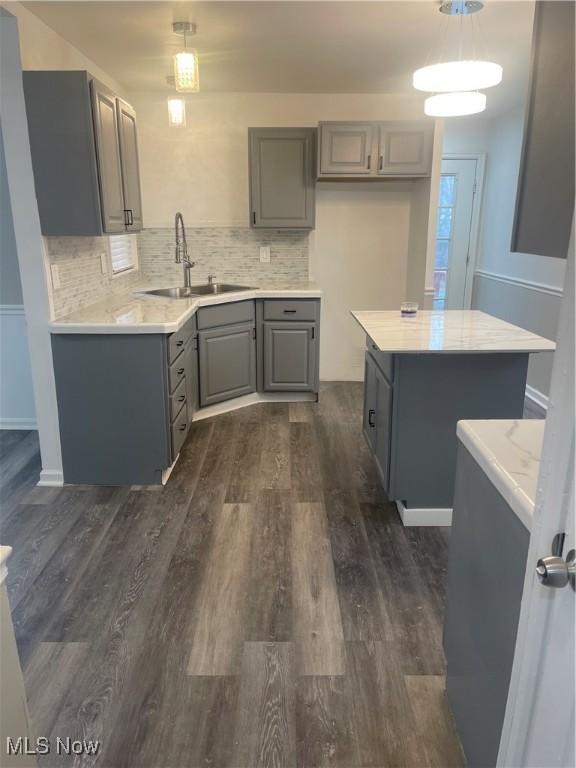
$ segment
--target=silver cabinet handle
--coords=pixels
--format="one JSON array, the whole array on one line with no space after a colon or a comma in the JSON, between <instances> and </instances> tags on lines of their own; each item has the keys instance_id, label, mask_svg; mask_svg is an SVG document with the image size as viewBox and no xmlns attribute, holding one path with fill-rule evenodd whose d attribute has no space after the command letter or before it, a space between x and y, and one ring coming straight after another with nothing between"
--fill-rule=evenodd
<instances>
[{"instance_id":1,"label":"silver cabinet handle","mask_svg":"<svg viewBox=\"0 0 576 768\"><path fill-rule=\"evenodd\" d=\"M370 170L371 170L371 155L368 155L367 160L367 169Z\"/></svg>"},{"instance_id":2,"label":"silver cabinet handle","mask_svg":"<svg viewBox=\"0 0 576 768\"><path fill-rule=\"evenodd\" d=\"M374 409L370 409L368 413L368 423L371 428L375 427L374 421L373 423L373 418L375 414L375 410Z\"/></svg>"}]
</instances>

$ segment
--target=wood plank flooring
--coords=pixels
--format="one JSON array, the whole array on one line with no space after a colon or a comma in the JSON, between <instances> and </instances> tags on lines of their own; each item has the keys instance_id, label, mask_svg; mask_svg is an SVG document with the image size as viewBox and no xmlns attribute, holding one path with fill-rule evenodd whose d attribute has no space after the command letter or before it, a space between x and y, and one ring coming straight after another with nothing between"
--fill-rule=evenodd
<instances>
[{"instance_id":1,"label":"wood plank flooring","mask_svg":"<svg viewBox=\"0 0 576 768\"><path fill-rule=\"evenodd\" d=\"M35 433L0 432L2 493L1 542L14 545L7 585L36 735L99 739L102 745L97 756L44 756L40 766L96 766L100 768L272 768L460 766L463 759L444 696L445 662L441 644L448 537L447 529L404 529L382 491L361 434L361 383L324 383L318 403L256 405L196 424L166 488L35 488L40 464Z\"/></svg>"}]
</instances>

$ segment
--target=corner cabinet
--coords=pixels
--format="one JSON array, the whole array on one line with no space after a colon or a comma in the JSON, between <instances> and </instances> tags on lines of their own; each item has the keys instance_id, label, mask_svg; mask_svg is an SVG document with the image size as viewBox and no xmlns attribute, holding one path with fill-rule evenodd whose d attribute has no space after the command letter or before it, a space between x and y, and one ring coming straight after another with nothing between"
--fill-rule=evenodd
<instances>
[{"instance_id":1,"label":"corner cabinet","mask_svg":"<svg viewBox=\"0 0 576 768\"><path fill-rule=\"evenodd\" d=\"M138 231L143 227L135 114L131 107L84 71L25 71L23 77L32 162L42 233L46 235L83 235L92 236Z\"/></svg>"},{"instance_id":2,"label":"corner cabinet","mask_svg":"<svg viewBox=\"0 0 576 768\"><path fill-rule=\"evenodd\" d=\"M198 334L200 385L200 406L203 407L251 393L256 390L256 336L254 300L231 303L200 308L198 312Z\"/></svg>"},{"instance_id":3,"label":"corner cabinet","mask_svg":"<svg viewBox=\"0 0 576 768\"><path fill-rule=\"evenodd\" d=\"M315 224L315 156L316 130L311 128L249 128L250 222L252 228L313 229Z\"/></svg>"},{"instance_id":4,"label":"corner cabinet","mask_svg":"<svg viewBox=\"0 0 576 768\"><path fill-rule=\"evenodd\" d=\"M390 177L425 177L431 175L433 150L434 122L426 120L413 121L359 122L342 123L338 122L323 122L319 126L318 179L354 178L363 177L372 179Z\"/></svg>"}]
</instances>

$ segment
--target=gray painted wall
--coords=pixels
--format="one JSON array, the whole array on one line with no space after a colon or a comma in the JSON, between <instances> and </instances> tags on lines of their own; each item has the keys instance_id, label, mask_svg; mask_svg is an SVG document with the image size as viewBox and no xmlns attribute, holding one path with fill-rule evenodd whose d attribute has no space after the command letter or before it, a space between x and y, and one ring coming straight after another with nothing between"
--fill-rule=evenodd
<instances>
[{"instance_id":1,"label":"gray painted wall","mask_svg":"<svg viewBox=\"0 0 576 768\"><path fill-rule=\"evenodd\" d=\"M21 305L23 301L13 224L12 213L8 190L8 185L2 133L0 129L0 305Z\"/></svg>"},{"instance_id":2,"label":"gray painted wall","mask_svg":"<svg viewBox=\"0 0 576 768\"><path fill-rule=\"evenodd\" d=\"M472 306L507 321L550 339L555 340L561 300L561 296L510 282L501 281L476 273L473 286ZM549 391L553 357L552 351L531 355L528 374L528 385L547 396Z\"/></svg>"}]
</instances>

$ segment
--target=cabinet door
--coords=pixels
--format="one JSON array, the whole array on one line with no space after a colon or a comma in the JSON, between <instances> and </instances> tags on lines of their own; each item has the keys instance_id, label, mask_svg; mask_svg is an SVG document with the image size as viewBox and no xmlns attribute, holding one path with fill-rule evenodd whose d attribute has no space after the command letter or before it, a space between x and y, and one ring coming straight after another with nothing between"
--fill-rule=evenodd
<instances>
[{"instance_id":1,"label":"cabinet door","mask_svg":"<svg viewBox=\"0 0 576 768\"><path fill-rule=\"evenodd\" d=\"M251 227L262 227L308 229L314 228L315 208L314 164L315 129L295 128L281 129L254 128L249 130Z\"/></svg>"},{"instance_id":2,"label":"cabinet door","mask_svg":"<svg viewBox=\"0 0 576 768\"><path fill-rule=\"evenodd\" d=\"M301 322L264 322L264 391L316 391L317 345L317 328L315 323Z\"/></svg>"},{"instance_id":3,"label":"cabinet door","mask_svg":"<svg viewBox=\"0 0 576 768\"><path fill-rule=\"evenodd\" d=\"M117 100L118 127L124 204L126 212L126 229L133 232L142 230L142 212L136 122L136 116L134 111L128 104L121 100Z\"/></svg>"},{"instance_id":4,"label":"cabinet door","mask_svg":"<svg viewBox=\"0 0 576 768\"><path fill-rule=\"evenodd\" d=\"M184 350L185 362L185 380L186 398L188 409L188 415L189 423L191 422L194 414L198 408L198 340L196 332L187 343Z\"/></svg>"},{"instance_id":5,"label":"cabinet door","mask_svg":"<svg viewBox=\"0 0 576 768\"><path fill-rule=\"evenodd\" d=\"M372 154L376 136L376 125L369 123L320 123L320 160L319 175L335 175L340 176L371 175L376 158Z\"/></svg>"},{"instance_id":6,"label":"cabinet door","mask_svg":"<svg viewBox=\"0 0 576 768\"><path fill-rule=\"evenodd\" d=\"M104 233L117 233L126 231L119 144L117 110L117 100L113 93L93 79L91 84L93 111L99 178L103 229Z\"/></svg>"},{"instance_id":7,"label":"cabinet door","mask_svg":"<svg viewBox=\"0 0 576 768\"><path fill-rule=\"evenodd\" d=\"M378 174L395 176L403 175L427 176L431 175L434 126L433 122L421 121L412 121L408 122L387 122L379 125L379 145Z\"/></svg>"},{"instance_id":8,"label":"cabinet door","mask_svg":"<svg viewBox=\"0 0 576 768\"><path fill-rule=\"evenodd\" d=\"M202 407L250 393L255 391L256 385L255 346L255 328L252 323L248 324L221 327L216 329L199 331L198 336L199 341L200 403Z\"/></svg>"},{"instance_id":9,"label":"cabinet door","mask_svg":"<svg viewBox=\"0 0 576 768\"><path fill-rule=\"evenodd\" d=\"M363 420L363 432L370 448L374 453L376 441L376 398L377 392L376 369L375 363L369 353L366 353L365 358L364 381L364 397Z\"/></svg>"},{"instance_id":10,"label":"cabinet door","mask_svg":"<svg viewBox=\"0 0 576 768\"><path fill-rule=\"evenodd\" d=\"M375 434L374 457L382 479L384 489L388 492L390 471L390 459L392 407L392 387L380 371L376 369L376 397Z\"/></svg>"}]
</instances>

